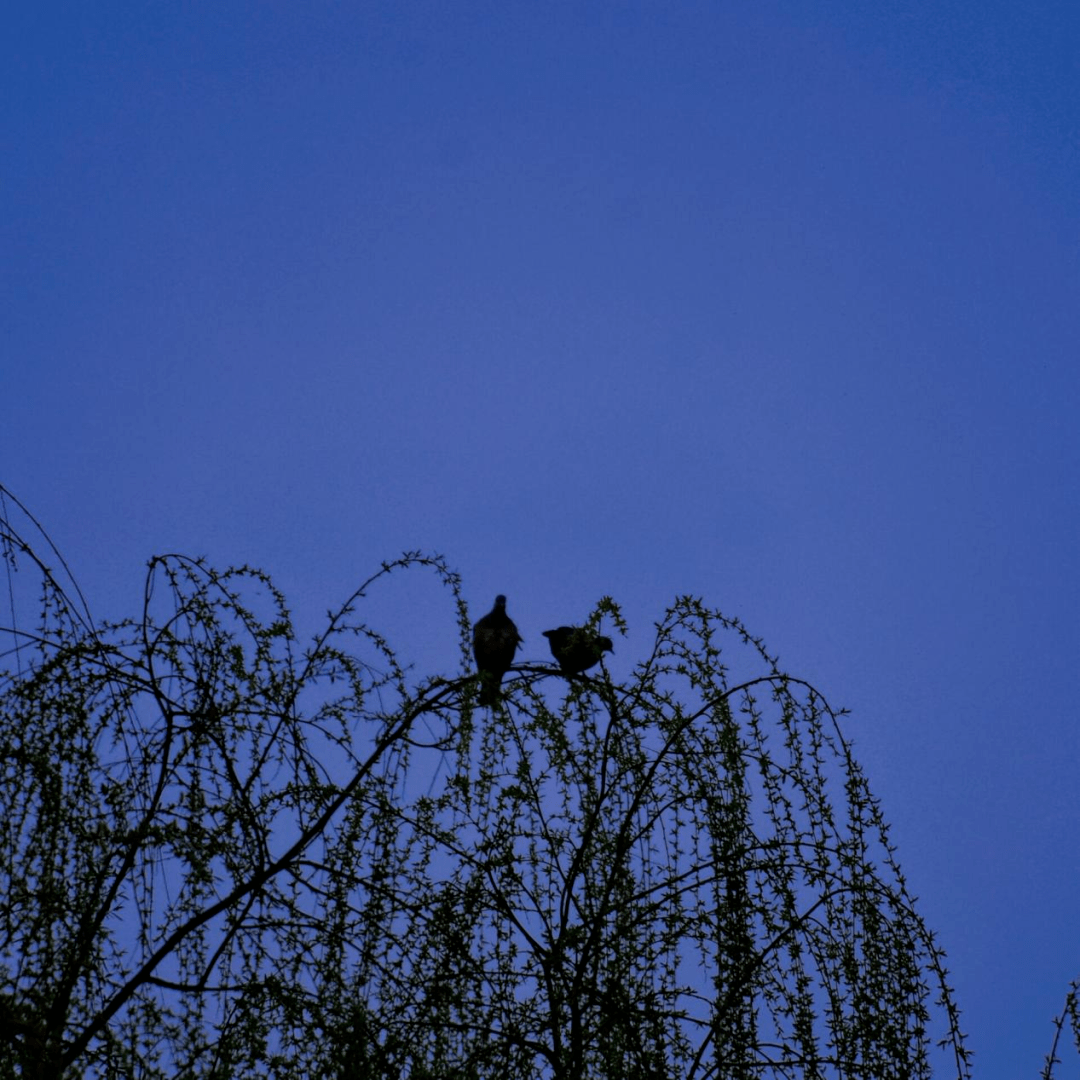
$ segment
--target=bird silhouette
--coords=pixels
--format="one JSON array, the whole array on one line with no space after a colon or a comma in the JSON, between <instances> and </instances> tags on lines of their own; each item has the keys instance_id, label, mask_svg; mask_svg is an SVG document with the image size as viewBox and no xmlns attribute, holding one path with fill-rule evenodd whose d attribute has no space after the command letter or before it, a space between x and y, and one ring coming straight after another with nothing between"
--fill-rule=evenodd
<instances>
[{"instance_id":1,"label":"bird silhouette","mask_svg":"<svg viewBox=\"0 0 1080 1080\"><path fill-rule=\"evenodd\" d=\"M494 606L490 612L477 621L473 629L473 649L480 680L479 704L483 706L493 706L499 701L502 678L513 662L515 653L522 640L516 626L506 613L506 597L500 594L495 599Z\"/></svg>"},{"instance_id":2,"label":"bird silhouette","mask_svg":"<svg viewBox=\"0 0 1080 1080\"><path fill-rule=\"evenodd\" d=\"M582 673L601 661L603 652L614 652L611 639L581 627L562 626L555 629L544 631L542 635L548 638L552 654L564 673Z\"/></svg>"}]
</instances>

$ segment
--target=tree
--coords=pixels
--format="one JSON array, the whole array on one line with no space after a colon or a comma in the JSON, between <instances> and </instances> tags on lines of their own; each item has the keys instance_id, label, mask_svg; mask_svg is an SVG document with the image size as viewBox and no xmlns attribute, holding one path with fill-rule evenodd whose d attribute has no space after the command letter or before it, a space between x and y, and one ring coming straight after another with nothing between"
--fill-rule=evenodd
<instances>
[{"instance_id":1,"label":"tree","mask_svg":"<svg viewBox=\"0 0 1080 1080\"><path fill-rule=\"evenodd\" d=\"M888 839L885 820L841 732L841 716L814 687L787 674L740 622L681 596L657 625L651 647L624 682L523 662L509 672L502 705L480 709L470 659L470 622L458 578L440 557L409 553L380 567L302 648L284 600L264 573L245 567L222 572L177 554L150 560L141 613L122 623L96 623L43 536L32 546L4 512L1 535L13 596L25 594L29 576L41 592L36 625L23 628L14 603L0 691L0 797L7 809L0 838L0 1076L576 1078L929 1077L943 1050L949 1071L967 1077L969 1064L940 949L914 907ZM460 672L415 680L385 637L358 617L362 603L393 574L426 568L454 601ZM603 597L588 624L627 633L618 605Z\"/></svg>"}]
</instances>

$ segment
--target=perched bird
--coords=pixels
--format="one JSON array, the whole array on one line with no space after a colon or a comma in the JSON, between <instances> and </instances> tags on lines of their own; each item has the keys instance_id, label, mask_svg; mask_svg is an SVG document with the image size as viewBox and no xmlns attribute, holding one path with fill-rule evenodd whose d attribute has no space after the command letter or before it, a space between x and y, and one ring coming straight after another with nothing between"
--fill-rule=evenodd
<instances>
[{"instance_id":1,"label":"perched bird","mask_svg":"<svg viewBox=\"0 0 1080 1080\"><path fill-rule=\"evenodd\" d=\"M515 653L521 640L516 626L506 613L506 596L498 595L491 611L476 622L473 631L473 648L480 680L479 705L492 706L498 702L502 678L513 662Z\"/></svg>"},{"instance_id":2,"label":"perched bird","mask_svg":"<svg viewBox=\"0 0 1080 1080\"><path fill-rule=\"evenodd\" d=\"M543 631L543 636L548 638L552 654L564 673L582 673L600 661L604 652L613 652L613 644L610 638L598 634L585 628L562 626L552 630Z\"/></svg>"}]
</instances>

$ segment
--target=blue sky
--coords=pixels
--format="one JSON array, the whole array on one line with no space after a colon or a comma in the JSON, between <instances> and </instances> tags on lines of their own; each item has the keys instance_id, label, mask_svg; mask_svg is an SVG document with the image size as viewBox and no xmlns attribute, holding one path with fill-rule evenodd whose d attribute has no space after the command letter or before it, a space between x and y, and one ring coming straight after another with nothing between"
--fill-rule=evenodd
<instances>
[{"instance_id":1,"label":"blue sky","mask_svg":"<svg viewBox=\"0 0 1080 1080\"><path fill-rule=\"evenodd\" d=\"M270 570L305 628L401 549L440 551L461 571L475 618L503 591L533 659L546 655L541 629L582 618L605 593L621 602L632 627L609 667L629 671L673 596L689 592L742 619L797 673L852 710L847 729L885 807L909 882L946 948L980 1078L1036 1076L1069 978L1080 975L1080 798L1077 708L1080 268L1080 9L1072 2L674 3L25 4L8 13L0 51L3 144L0 477L48 527L101 618L134 610L148 556L172 550ZM454 669L453 613L429 580L392 585L380 614L420 672Z\"/></svg>"}]
</instances>

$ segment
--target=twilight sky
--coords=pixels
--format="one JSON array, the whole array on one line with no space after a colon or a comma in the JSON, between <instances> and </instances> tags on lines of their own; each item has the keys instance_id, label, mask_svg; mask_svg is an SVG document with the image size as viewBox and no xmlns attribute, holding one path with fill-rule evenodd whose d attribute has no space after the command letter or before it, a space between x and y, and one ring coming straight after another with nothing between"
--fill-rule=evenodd
<instances>
[{"instance_id":1,"label":"twilight sky","mask_svg":"<svg viewBox=\"0 0 1080 1080\"><path fill-rule=\"evenodd\" d=\"M379 565L408 547L442 552L463 575L474 619L505 591L531 660L547 656L541 629L582 618L604 593L621 602L632 631L608 665L615 676L633 667L674 595L689 592L744 620L795 673L853 711L846 729L885 809L910 885L945 948L980 1080L1037 1076L1068 981L1080 974L1080 728L1077 713L1080 432L1080 4L991 0L563 2L223 3L13 4L0 37L0 267L0 477L38 516L69 561L99 619L136 612L147 558L168 550L260 565L276 576L305 632ZM447 599L421 574L382 590L371 615L423 674L455 670L455 629ZM1080 1076L1075 1051L1060 1076Z\"/></svg>"}]
</instances>

